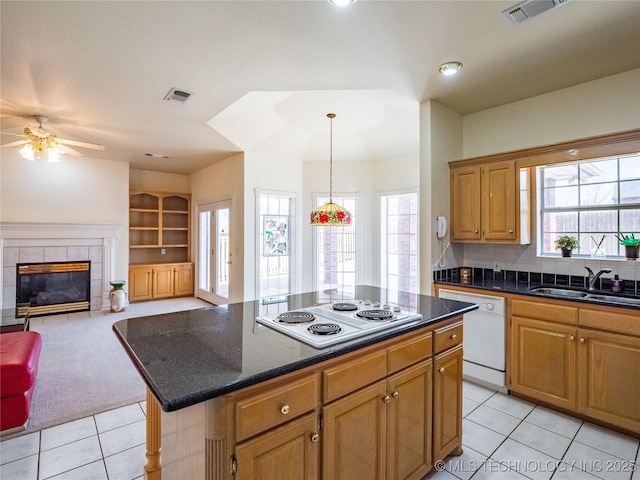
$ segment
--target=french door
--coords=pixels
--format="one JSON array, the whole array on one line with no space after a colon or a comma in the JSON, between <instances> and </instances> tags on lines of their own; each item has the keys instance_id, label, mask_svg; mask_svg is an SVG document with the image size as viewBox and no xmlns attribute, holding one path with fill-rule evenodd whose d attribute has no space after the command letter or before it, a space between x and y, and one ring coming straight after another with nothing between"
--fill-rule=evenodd
<instances>
[{"instance_id":1,"label":"french door","mask_svg":"<svg viewBox=\"0 0 640 480\"><path fill-rule=\"evenodd\" d=\"M225 304L229 302L230 294L230 277L232 260L230 250L230 226L231 200L217 202L201 205L198 210L198 278L196 292L197 297L215 304Z\"/></svg>"}]
</instances>

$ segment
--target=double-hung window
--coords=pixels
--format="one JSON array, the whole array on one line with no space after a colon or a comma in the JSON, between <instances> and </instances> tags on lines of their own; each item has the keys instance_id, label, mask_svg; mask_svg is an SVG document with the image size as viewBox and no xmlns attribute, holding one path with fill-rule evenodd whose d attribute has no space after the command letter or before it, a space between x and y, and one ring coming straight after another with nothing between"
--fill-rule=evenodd
<instances>
[{"instance_id":1,"label":"double-hung window","mask_svg":"<svg viewBox=\"0 0 640 480\"><path fill-rule=\"evenodd\" d=\"M621 233L626 234L635 233L636 238L640 231L640 154L631 154L537 167L538 182L539 232L538 253L542 255L558 253L554 244L555 239L562 234L578 237L580 247L576 254L588 256L620 257L624 256L624 247L620 246L615 235Z\"/></svg>"}]
</instances>

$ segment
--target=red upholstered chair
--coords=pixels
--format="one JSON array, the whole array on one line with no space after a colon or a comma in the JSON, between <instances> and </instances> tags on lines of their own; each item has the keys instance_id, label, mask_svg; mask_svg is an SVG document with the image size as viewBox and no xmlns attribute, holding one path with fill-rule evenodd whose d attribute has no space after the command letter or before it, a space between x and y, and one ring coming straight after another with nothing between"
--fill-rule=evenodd
<instances>
[{"instance_id":1,"label":"red upholstered chair","mask_svg":"<svg viewBox=\"0 0 640 480\"><path fill-rule=\"evenodd\" d=\"M39 357L41 352L42 342L40 334L32 331L16 332L0 334L0 430L4 431L24 426L28 420L29 416L31 401L35 388Z\"/></svg>"}]
</instances>

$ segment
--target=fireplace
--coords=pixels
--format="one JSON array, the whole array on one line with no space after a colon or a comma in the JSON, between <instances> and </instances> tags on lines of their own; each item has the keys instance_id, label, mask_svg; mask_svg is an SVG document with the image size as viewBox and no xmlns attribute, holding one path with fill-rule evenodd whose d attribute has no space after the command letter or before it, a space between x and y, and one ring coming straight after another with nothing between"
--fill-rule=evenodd
<instances>
[{"instance_id":1,"label":"fireplace","mask_svg":"<svg viewBox=\"0 0 640 480\"><path fill-rule=\"evenodd\" d=\"M90 310L91 270L91 261L70 261L68 262L29 263L17 263L16 300L19 314L28 307L21 306L28 303L30 316L37 316Z\"/></svg>"}]
</instances>

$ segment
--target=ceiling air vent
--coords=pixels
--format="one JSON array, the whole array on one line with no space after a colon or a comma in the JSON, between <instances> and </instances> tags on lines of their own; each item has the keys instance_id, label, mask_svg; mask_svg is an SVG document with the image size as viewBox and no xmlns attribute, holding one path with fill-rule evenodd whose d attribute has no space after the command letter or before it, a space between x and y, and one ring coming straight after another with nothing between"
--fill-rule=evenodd
<instances>
[{"instance_id":1,"label":"ceiling air vent","mask_svg":"<svg viewBox=\"0 0 640 480\"><path fill-rule=\"evenodd\" d=\"M525 0L503 11L503 15L508 19L511 24L516 25L542 13L569 1L570 0Z\"/></svg>"},{"instance_id":2,"label":"ceiling air vent","mask_svg":"<svg viewBox=\"0 0 640 480\"><path fill-rule=\"evenodd\" d=\"M192 93L186 91L177 89L173 87L164 98L164 100L171 101L175 101L180 103L184 103L191 97Z\"/></svg>"}]
</instances>

